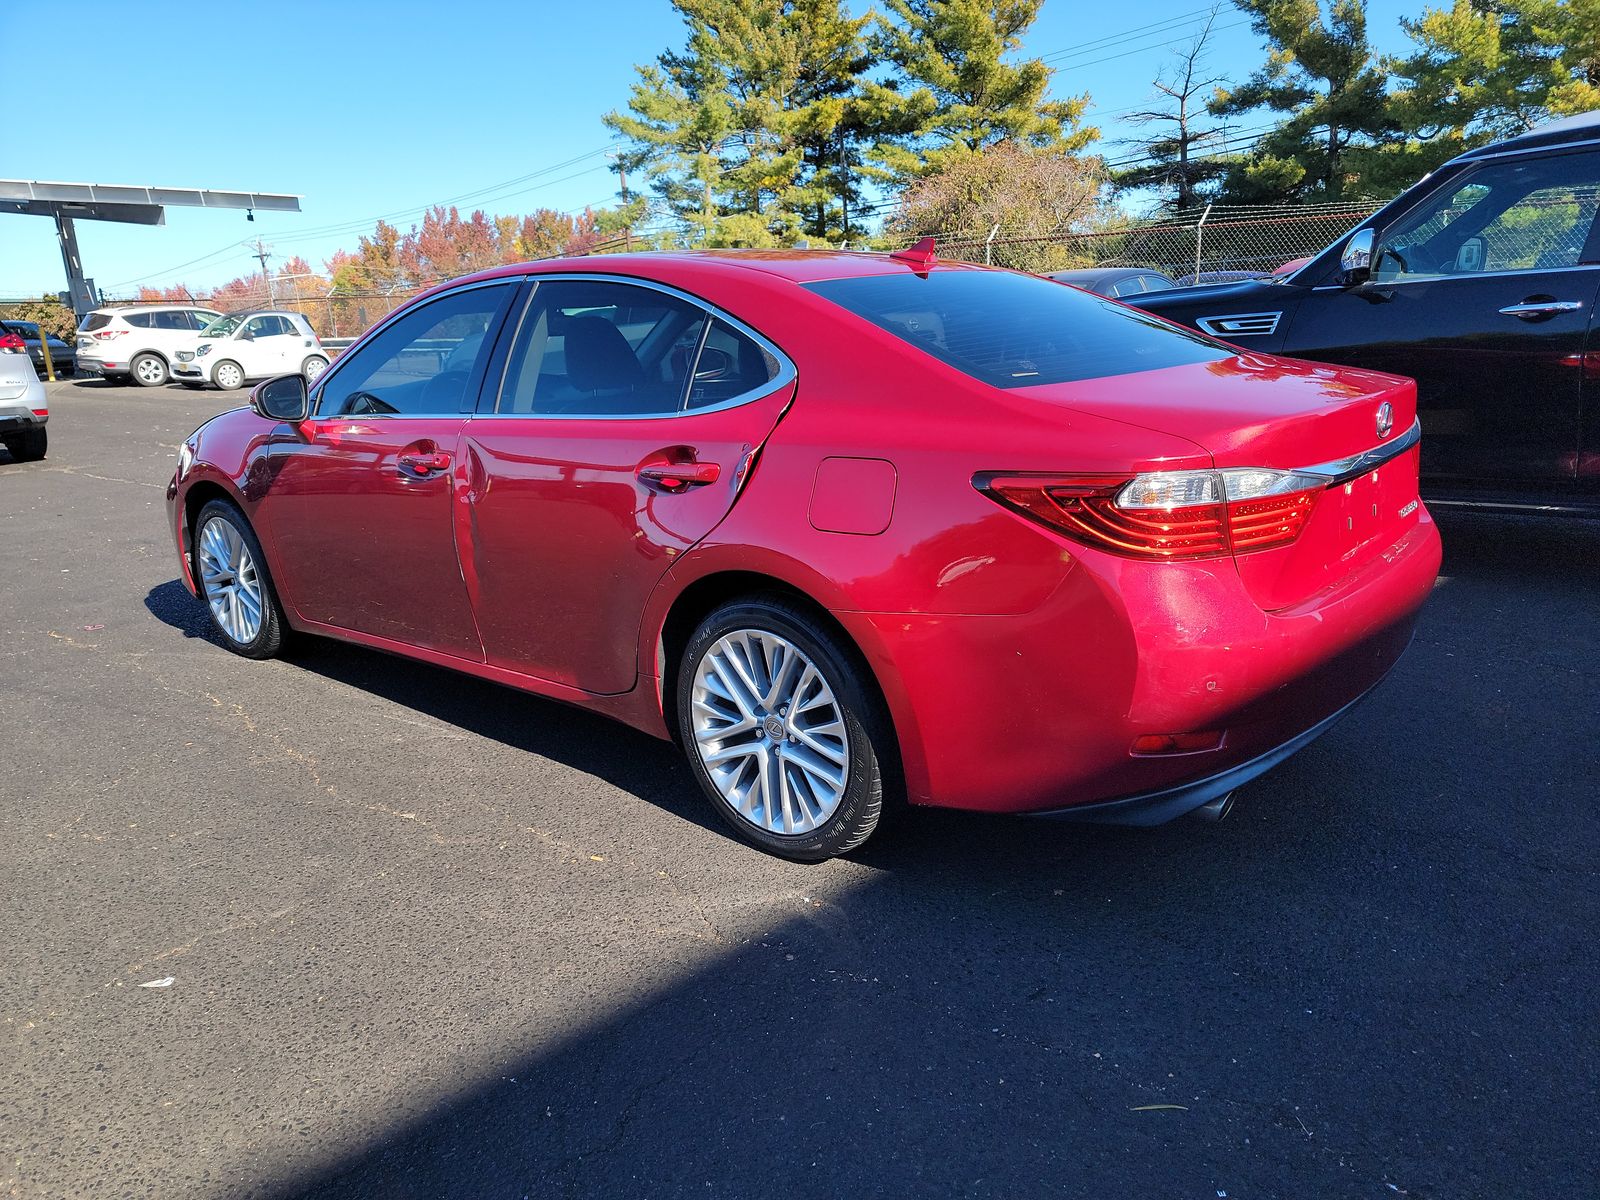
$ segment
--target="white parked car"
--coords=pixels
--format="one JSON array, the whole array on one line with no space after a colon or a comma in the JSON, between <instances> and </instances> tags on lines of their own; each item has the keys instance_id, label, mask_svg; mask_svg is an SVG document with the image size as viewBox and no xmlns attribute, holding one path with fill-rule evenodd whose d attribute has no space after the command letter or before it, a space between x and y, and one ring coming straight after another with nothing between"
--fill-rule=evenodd
<instances>
[{"instance_id":1,"label":"white parked car","mask_svg":"<svg viewBox=\"0 0 1600 1200\"><path fill-rule=\"evenodd\" d=\"M0 442L16 462L35 461L45 458L47 446L46 424L49 417L45 387L40 381L27 352L23 351L0 351Z\"/></svg>"},{"instance_id":2,"label":"white parked car","mask_svg":"<svg viewBox=\"0 0 1600 1200\"><path fill-rule=\"evenodd\" d=\"M191 305L154 305L135 308L101 308L88 313L79 324L77 339L77 372L112 378L129 378L143 386L159 386L167 382L176 350L191 343L197 334L222 315L214 310Z\"/></svg>"},{"instance_id":3,"label":"white parked car","mask_svg":"<svg viewBox=\"0 0 1600 1200\"><path fill-rule=\"evenodd\" d=\"M288 310L232 314L212 322L192 342L177 351L171 375L178 382L196 388L209 382L224 390L237 389L247 381L297 373L314 382L330 362L305 316Z\"/></svg>"}]
</instances>

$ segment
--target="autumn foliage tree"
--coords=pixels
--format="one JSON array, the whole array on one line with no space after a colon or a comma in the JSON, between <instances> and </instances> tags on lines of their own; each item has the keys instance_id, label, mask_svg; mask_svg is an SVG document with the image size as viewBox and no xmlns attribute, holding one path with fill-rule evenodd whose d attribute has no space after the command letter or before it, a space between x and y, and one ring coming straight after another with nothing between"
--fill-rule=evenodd
<instances>
[{"instance_id":1,"label":"autumn foliage tree","mask_svg":"<svg viewBox=\"0 0 1600 1200\"><path fill-rule=\"evenodd\" d=\"M1100 160L1059 152L1042 151L1010 140L950 160L942 169L916 180L904 191L888 225L901 239L927 233L966 234L968 239L948 248L964 257L984 260L987 251L982 239L985 231L1005 234L995 264L1036 271L1069 266L1058 238L1064 234L1087 231L1104 222L1108 214L1101 197L1107 180Z\"/></svg>"}]
</instances>

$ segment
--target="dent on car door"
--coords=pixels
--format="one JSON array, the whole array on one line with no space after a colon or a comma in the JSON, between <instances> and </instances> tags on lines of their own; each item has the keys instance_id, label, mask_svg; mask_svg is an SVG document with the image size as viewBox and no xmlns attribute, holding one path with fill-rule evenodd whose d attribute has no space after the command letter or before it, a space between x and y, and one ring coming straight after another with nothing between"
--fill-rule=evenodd
<instances>
[{"instance_id":1,"label":"dent on car door","mask_svg":"<svg viewBox=\"0 0 1600 1200\"><path fill-rule=\"evenodd\" d=\"M1600 284L1600 249L1595 240L1595 217L1600 195L1600 154L1591 151L1488 162L1444 179L1377 234L1370 280L1352 288L1324 287L1308 299L1297 316L1284 352L1409 375L1417 380L1423 434L1422 471L1432 486L1570 486L1576 474L1586 367L1585 341Z\"/></svg>"},{"instance_id":2,"label":"dent on car door","mask_svg":"<svg viewBox=\"0 0 1600 1200\"><path fill-rule=\"evenodd\" d=\"M679 554L710 533L732 506L755 451L773 428L793 395L795 373L787 358L745 326L672 292L611 281L566 278L541 281L520 320L497 399L468 425L463 441L467 487L458 541L489 663L593 693L625 692L637 681L636 638L647 597Z\"/></svg>"},{"instance_id":3,"label":"dent on car door","mask_svg":"<svg viewBox=\"0 0 1600 1200\"><path fill-rule=\"evenodd\" d=\"M517 289L515 282L461 288L403 313L318 381L316 416L298 426L283 426L273 444L267 490L259 505L271 531L274 568L284 576L284 593L303 620L477 661L483 654L455 549L455 491L460 437L484 374L487 352ZM478 348L445 364L452 350L471 340Z\"/></svg>"}]
</instances>

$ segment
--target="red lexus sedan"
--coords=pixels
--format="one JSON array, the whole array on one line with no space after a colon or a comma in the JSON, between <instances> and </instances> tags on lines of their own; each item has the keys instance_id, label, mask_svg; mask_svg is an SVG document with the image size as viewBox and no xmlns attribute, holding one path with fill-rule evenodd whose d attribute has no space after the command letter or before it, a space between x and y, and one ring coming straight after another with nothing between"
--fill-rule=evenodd
<instances>
[{"instance_id":1,"label":"red lexus sedan","mask_svg":"<svg viewBox=\"0 0 1600 1200\"><path fill-rule=\"evenodd\" d=\"M489 271L434 288L374 328L309 387L298 375L274 380L188 438L167 495L182 574L235 652L270 657L290 630L346 639L596 710L682 746L714 809L750 843L797 860L820 860L860 845L889 801L1152 825L1194 809L1221 810L1234 790L1309 742L1383 678L1404 649L1440 564L1440 538L1418 495L1414 385L1402 378L1255 355L1047 279L935 260L927 249L898 256L790 251L669 253L544 262Z\"/></svg>"}]
</instances>

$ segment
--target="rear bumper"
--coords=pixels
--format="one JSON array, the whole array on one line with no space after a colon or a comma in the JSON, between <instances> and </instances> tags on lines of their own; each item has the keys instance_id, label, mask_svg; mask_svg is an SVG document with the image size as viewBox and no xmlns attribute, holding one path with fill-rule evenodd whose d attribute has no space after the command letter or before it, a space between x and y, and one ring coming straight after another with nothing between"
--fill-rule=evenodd
<instances>
[{"instance_id":1,"label":"rear bumper","mask_svg":"<svg viewBox=\"0 0 1600 1200\"><path fill-rule=\"evenodd\" d=\"M1224 796L1272 769L1328 731L1370 694L1369 690L1308 729L1250 760L1189 783L1145 794L1033 813L1028 815L1081 822L1149 827L1166 823Z\"/></svg>"},{"instance_id":2,"label":"rear bumper","mask_svg":"<svg viewBox=\"0 0 1600 1200\"><path fill-rule=\"evenodd\" d=\"M1001 813L1109 812L1121 805L1124 818L1155 824L1214 798L1271 767L1314 738L1393 669L1412 637L1418 616L1435 582L1441 554L1438 532L1424 509L1415 524L1380 556L1339 585L1295 609L1267 613L1254 603L1230 561L1141 564L1080 559L1051 598L1031 613L1000 617L837 614L868 654L885 692L900 742L908 797L915 803ZM1188 753L1135 753L1136 738L1193 733L1217 734L1216 748Z\"/></svg>"},{"instance_id":3,"label":"rear bumper","mask_svg":"<svg viewBox=\"0 0 1600 1200\"><path fill-rule=\"evenodd\" d=\"M42 427L47 424L48 418L45 393L42 384L34 384L21 399L0 401L0 433L13 433L28 429ZM35 408L46 412L43 416L36 414Z\"/></svg>"}]
</instances>

